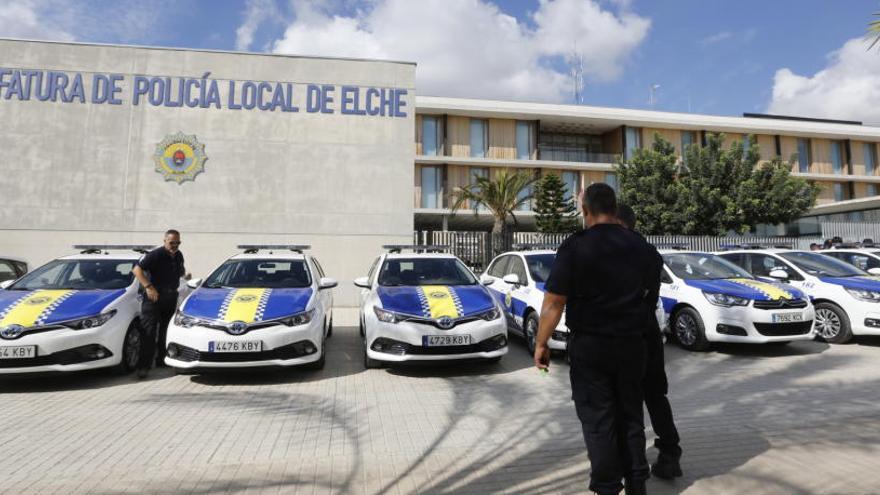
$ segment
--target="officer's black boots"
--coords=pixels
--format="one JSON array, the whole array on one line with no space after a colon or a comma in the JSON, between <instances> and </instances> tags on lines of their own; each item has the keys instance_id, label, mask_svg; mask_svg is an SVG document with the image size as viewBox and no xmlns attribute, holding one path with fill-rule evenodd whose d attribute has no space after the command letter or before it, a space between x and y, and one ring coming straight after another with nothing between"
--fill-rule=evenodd
<instances>
[{"instance_id":1,"label":"officer's black boots","mask_svg":"<svg viewBox=\"0 0 880 495\"><path fill-rule=\"evenodd\" d=\"M680 465L679 459L671 456L660 454L651 468L652 475L658 478L670 480L683 475Z\"/></svg>"},{"instance_id":2,"label":"officer's black boots","mask_svg":"<svg viewBox=\"0 0 880 495\"><path fill-rule=\"evenodd\" d=\"M625 495L647 495L646 483L645 480L641 480L637 481L629 479L626 479L625 482L624 491Z\"/></svg>"}]
</instances>

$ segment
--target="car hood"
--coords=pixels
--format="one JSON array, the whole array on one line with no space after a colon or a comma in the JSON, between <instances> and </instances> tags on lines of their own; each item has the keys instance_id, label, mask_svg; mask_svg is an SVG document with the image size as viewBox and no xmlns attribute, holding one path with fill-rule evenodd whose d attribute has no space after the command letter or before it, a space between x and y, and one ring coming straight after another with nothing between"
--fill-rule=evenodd
<instances>
[{"instance_id":1,"label":"car hood","mask_svg":"<svg viewBox=\"0 0 880 495\"><path fill-rule=\"evenodd\" d=\"M313 292L312 287L300 288L267 289L263 288L198 288L186 300L181 310L185 315L224 322L241 321L247 323L277 319L293 315L305 311Z\"/></svg>"},{"instance_id":2,"label":"car hood","mask_svg":"<svg viewBox=\"0 0 880 495\"><path fill-rule=\"evenodd\" d=\"M845 288L875 291L880 291L880 278L877 278L869 276L856 276L854 277L819 277L819 280L823 282L842 286Z\"/></svg>"},{"instance_id":3,"label":"car hood","mask_svg":"<svg viewBox=\"0 0 880 495\"><path fill-rule=\"evenodd\" d=\"M496 305L488 292L482 285L464 286L436 286L379 287L377 293L384 309L398 313L413 316L436 319L445 316L453 318L465 317L492 309Z\"/></svg>"},{"instance_id":4,"label":"car hood","mask_svg":"<svg viewBox=\"0 0 880 495\"><path fill-rule=\"evenodd\" d=\"M786 284L766 282L752 279L740 278L732 279L708 280L685 280L685 284L707 292L718 293L755 300L803 299L806 299L803 292Z\"/></svg>"},{"instance_id":5,"label":"car hood","mask_svg":"<svg viewBox=\"0 0 880 495\"><path fill-rule=\"evenodd\" d=\"M125 293L125 288L116 290L40 290L28 291L6 290L0 291L0 327L11 325L19 325L26 327L49 325L56 323L94 316L103 312L106 307Z\"/></svg>"}]
</instances>

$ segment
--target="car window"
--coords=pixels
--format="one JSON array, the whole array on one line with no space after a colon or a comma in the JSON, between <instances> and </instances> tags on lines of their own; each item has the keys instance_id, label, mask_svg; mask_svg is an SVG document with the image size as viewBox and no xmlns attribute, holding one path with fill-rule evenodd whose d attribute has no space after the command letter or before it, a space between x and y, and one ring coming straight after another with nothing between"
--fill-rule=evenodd
<instances>
[{"instance_id":1,"label":"car window","mask_svg":"<svg viewBox=\"0 0 880 495\"><path fill-rule=\"evenodd\" d=\"M819 277L840 277L863 276L867 274L864 271L839 260L820 254L812 252L804 252L796 251L790 252L780 253L780 257L791 263L800 269L811 275Z\"/></svg>"},{"instance_id":2,"label":"car window","mask_svg":"<svg viewBox=\"0 0 880 495\"><path fill-rule=\"evenodd\" d=\"M324 272L322 267L318 261L315 257L311 257L311 259L314 264L319 277L324 278L325 276Z\"/></svg>"},{"instance_id":3,"label":"car window","mask_svg":"<svg viewBox=\"0 0 880 495\"><path fill-rule=\"evenodd\" d=\"M133 282L133 275L131 271L135 263L135 260L127 260L86 259L82 260L55 260L25 275L8 289L13 290L64 289L98 290L103 289L108 290L126 288Z\"/></svg>"},{"instance_id":4,"label":"car window","mask_svg":"<svg viewBox=\"0 0 880 495\"><path fill-rule=\"evenodd\" d=\"M666 267L662 267L664 268L661 270L660 279L661 283L671 284L673 281Z\"/></svg>"},{"instance_id":5,"label":"car window","mask_svg":"<svg viewBox=\"0 0 880 495\"><path fill-rule=\"evenodd\" d=\"M261 259L239 259L226 261L205 280L204 288L302 288L311 286L311 277L304 259L296 260Z\"/></svg>"},{"instance_id":6,"label":"car window","mask_svg":"<svg viewBox=\"0 0 880 495\"><path fill-rule=\"evenodd\" d=\"M375 259L370 268L367 275L368 280L370 284L371 286L373 282L376 269L381 258L381 256L380 256Z\"/></svg>"},{"instance_id":7,"label":"car window","mask_svg":"<svg viewBox=\"0 0 880 495\"><path fill-rule=\"evenodd\" d=\"M511 260L509 264L507 269L508 273L514 274L518 277L520 285L528 285L528 280L525 269L525 266L521 257L519 256L511 256Z\"/></svg>"},{"instance_id":8,"label":"car window","mask_svg":"<svg viewBox=\"0 0 880 495\"><path fill-rule=\"evenodd\" d=\"M17 272L17 276L19 277L27 273L28 269L27 264L23 262L13 261L12 260L12 264L15 268Z\"/></svg>"},{"instance_id":9,"label":"car window","mask_svg":"<svg viewBox=\"0 0 880 495\"><path fill-rule=\"evenodd\" d=\"M733 263L717 255L706 253L670 253L662 256L667 267L678 277L685 280L707 280L737 278L752 278L751 274Z\"/></svg>"},{"instance_id":10,"label":"car window","mask_svg":"<svg viewBox=\"0 0 880 495\"><path fill-rule=\"evenodd\" d=\"M477 279L470 270L460 261L456 258L387 258L379 271L378 284L384 286L413 286L436 285L473 285L477 283Z\"/></svg>"},{"instance_id":11,"label":"car window","mask_svg":"<svg viewBox=\"0 0 880 495\"><path fill-rule=\"evenodd\" d=\"M548 278L554 262L555 260L555 253L549 254L534 254L525 256L529 272L536 283L544 283Z\"/></svg>"},{"instance_id":12,"label":"car window","mask_svg":"<svg viewBox=\"0 0 880 495\"><path fill-rule=\"evenodd\" d=\"M837 252L833 252L834 257L852 265L862 270L866 271L870 269L880 267L880 260L872 256L861 253Z\"/></svg>"},{"instance_id":13,"label":"car window","mask_svg":"<svg viewBox=\"0 0 880 495\"><path fill-rule=\"evenodd\" d=\"M5 260L0 260L0 282L11 280L18 278L17 273L12 263Z\"/></svg>"},{"instance_id":14,"label":"car window","mask_svg":"<svg viewBox=\"0 0 880 495\"><path fill-rule=\"evenodd\" d=\"M494 261L490 267L489 271L489 275L494 277L501 278L508 273L507 271L507 267L512 256L508 255L505 255L498 258Z\"/></svg>"},{"instance_id":15,"label":"car window","mask_svg":"<svg viewBox=\"0 0 880 495\"><path fill-rule=\"evenodd\" d=\"M756 276L765 277L770 277L770 272L777 270L785 271L788 275L789 280L803 280L802 276L785 262L771 255L759 253L751 253L749 256L751 264L751 273Z\"/></svg>"}]
</instances>

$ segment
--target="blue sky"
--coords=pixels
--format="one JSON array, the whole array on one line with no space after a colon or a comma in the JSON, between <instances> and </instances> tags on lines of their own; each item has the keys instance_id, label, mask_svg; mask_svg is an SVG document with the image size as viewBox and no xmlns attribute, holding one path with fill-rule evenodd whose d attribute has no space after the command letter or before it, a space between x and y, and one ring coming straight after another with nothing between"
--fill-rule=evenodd
<instances>
[{"instance_id":1,"label":"blue sky","mask_svg":"<svg viewBox=\"0 0 880 495\"><path fill-rule=\"evenodd\" d=\"M420 63L418 88L421 93L506 99L572 102L568 58L579 38L579 51L587 60L583 104L647 109L650 84L660 84L654 109L729 115L768 111L880 122L880 63L880 50L867 53L867 43L859 39L880 4L877 0L743 0L736 2L716 0L410 0L191 0L121 1L0 0L0 36L39 38L231 50L242 47L252 51L415 59ZM242 29L250 18L250 38L242 38ZM587 34L601 22L607 24L592 35ZM447 12L457 20L438 19ZM529 53L520 60L516 53Z\"/></svg>"}]
</instances>

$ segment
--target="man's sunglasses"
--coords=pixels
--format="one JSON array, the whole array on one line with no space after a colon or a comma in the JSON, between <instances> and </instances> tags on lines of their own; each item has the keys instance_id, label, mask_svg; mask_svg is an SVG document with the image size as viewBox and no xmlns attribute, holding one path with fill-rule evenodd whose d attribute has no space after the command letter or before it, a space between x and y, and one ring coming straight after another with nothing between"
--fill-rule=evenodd
<instances>
[{"instance_id":1,"label":"man's sunglasses","mask_svg":"<svg viewBox=\"0 0 880 495\"><path fill-rule=\"evenodd\" d=\"M169 241L169 244L172 245L176 246L181 244L181 241Z\"/></svg>"}]
</instances>

